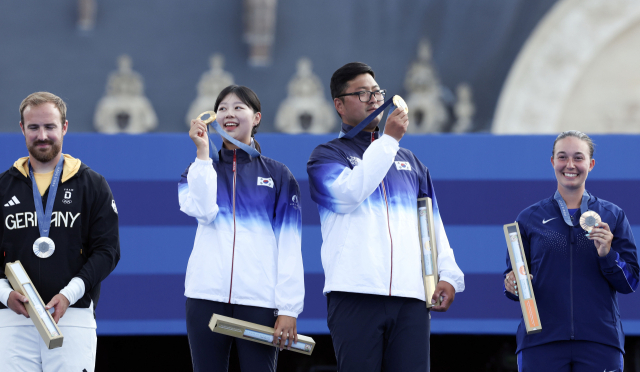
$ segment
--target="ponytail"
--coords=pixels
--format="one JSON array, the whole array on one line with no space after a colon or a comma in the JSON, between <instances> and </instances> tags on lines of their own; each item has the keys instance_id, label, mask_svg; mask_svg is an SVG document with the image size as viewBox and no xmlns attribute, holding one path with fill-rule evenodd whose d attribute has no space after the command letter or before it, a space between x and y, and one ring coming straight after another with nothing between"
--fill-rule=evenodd
<instances>
[{"instance_id":1,"label":"ponytail","mask_svg":"<svg viewBox=\"0 0 640 372\"><path fill-rule=\"evenodd\" d=\"M252 136L252 141L253 139L254 145L255 147L258 152L262 153L261 148L258 142L255 138L255 137Z\"/></svg>"}]
</instances>

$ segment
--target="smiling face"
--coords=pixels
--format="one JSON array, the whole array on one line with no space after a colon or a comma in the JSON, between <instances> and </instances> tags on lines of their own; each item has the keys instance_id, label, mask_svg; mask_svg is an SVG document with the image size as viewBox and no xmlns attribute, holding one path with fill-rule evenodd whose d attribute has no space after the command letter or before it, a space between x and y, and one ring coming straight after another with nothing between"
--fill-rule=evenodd
<instances>
[{"instance_id":1,"label":"smiling face","mask_svg":"<svg viewBox=\"0 0 640 372\"><path fill-rule=\"evenodd\" d=\"M57 157L61 152L63 137L66 133L68 125L67 120L62 124L61 114L57 107L52 102L48 102L35 106L27 106L23 113L24 123L19 123L26 140L26 144L32 161L36 161L41 163L46 164L52 161L57 161Z\"/></svg>"},{"instance_id":2,"label":"smiling face","mask_svg":"<svg viewBox=\"0 0 640 372\"><path fill-rule=\"evenodd\" d=\"M219 103L217 111L217 121L224 130L235 139L248 145L251 143L251 134L253 127L260 123L261 116L261 112L254 112L250 106L245 103L234 93L230 93ZM225 141L225 146L230 149L236 148L235 146Z\"/></svg>"},{"instance_id":3,"label":"smiling face","mask_svg":"<svg viewBox=\"0 0 640 372\"><path fill-rule=\"evenodd\" d=\"M554 149L554 154L551 158L551 163L554 169L556 178L558 182L558 189L561 190L582 192L585 188L585 184L588 174L593 168L595 164L595 160L590 157L590 149L588 143L576 137L568 136L556 142Z\"/></svg>"},{"instance_id":4,"label":"smiling face","mask_svg":"<svg viewBox=\"0 0 640 372\"><path fill-rule=\"evenodd\" d=\"M376 101L375 97L370 97L369 102L361 102L357 95L350 95L334 99L334 104L344 123L353 126L357 125L379 107L384 101ZM361 91L368 91L370 92L380 90L380 88L373 76L368 73L363 73L348 82L347 87L343 93L351 93ZM370 132L374 130L381 120L383 113L380 113L364 130Z\"/></svg>"}]
</instances>

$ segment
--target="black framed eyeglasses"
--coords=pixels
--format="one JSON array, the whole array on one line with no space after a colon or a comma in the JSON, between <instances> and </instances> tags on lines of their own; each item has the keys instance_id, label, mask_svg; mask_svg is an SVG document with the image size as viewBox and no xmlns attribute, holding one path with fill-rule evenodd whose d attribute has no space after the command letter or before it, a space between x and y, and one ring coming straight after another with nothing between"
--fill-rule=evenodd
<instances>
[{"instance_id":1,"label":"black framed eyeglasses","mask_svg":"<svg viewBox=\"0 0 640 372\"><path fill-rule=\"evenodd\" d=\"M377 100L375 101L383 101L386 95L386 91L387 90L383 89L382 90L372 91L374 92L368 91L361 91L349 93L347 93L336 96L336 98L352 95L356 95L358 96L360 101L365 103L370 101L372 96Z\"/></svg>"}]
</instances>

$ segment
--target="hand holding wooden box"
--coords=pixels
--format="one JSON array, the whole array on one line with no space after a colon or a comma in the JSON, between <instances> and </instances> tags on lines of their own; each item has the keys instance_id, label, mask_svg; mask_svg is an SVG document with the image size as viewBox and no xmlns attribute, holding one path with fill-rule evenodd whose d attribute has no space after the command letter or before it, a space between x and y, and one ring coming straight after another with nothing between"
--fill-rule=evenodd
<instances>
[{"instance_id":1,"label":"hand holding wooden box","mask_svg":"<svg viewBox=\"0 0 640 372\"><path fill-rule=\"evenodd\" d=\"M516 223L504 225L504 230L506 239L512 268L515 275L517 288L519 289L518 294L527 332L529 334L540 332L542 329L528 268L526 262L526 258L517 221Z\"/></svg>"},{"instance_id":2,"label":"hand holding wooden box","mask_svg":"<svg viewBox=\"0 0 640 372\"><path fill-rule=\"evenodd\" d=\"M5 267L5 274L14 290L19 293L28 298L28 302L24 304L29 314L30 318L33 322L48 348L51 349L61 347L63 343L63 336L49 312L45 309L45 305L30 279L28 275L19 261L7 263Z\"/></svg>"},{"instance_id":3,"label":"hand holding wooden box","mask_svg":"<svg viewBox=\"0 0 640 372\"><path fill-rule=\"evenodd\" d=\"M274 328L273 328L216 314L214 313L208 326L212 331L223 334L255 342L273 346L272 339L273 341ZM315 341L310 337L298 334L298 342L293 343L290 350L310 356L315 346ZM289 346L286 342L284 346Z\"/></svg>"}]
</instances>

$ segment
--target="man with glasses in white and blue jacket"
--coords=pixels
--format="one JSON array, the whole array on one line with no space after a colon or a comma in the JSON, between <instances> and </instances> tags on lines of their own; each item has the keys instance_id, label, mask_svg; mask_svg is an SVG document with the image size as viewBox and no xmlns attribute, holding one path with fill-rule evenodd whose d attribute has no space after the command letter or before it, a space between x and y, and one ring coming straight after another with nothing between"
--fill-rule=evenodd
<instances>
[{"instance_id":1,"label":"man with glasses in white and blue jacket","mask_svg":"<svg viewBox=\"0 0 640 372\"><path fill-rule=\"evenodd\" d=\"M431 307L435 311L446 311L453 301L455 294L464 290L464 276L456 263L441 221L429 171L410 151L398 146L409 124L406 112L398 109L388 116L383 135L377 130L382 113L376 117L359 133L355 127L382 106L386 92L379 87L372 69L366 63L348 63L336 71L331 78L331 92L335 107L343 122L340 137L319 146L313 151L307 165L312 199L318 204L322 227L323 242L321 255L325 276L324 292L328 303L328 322L340 371L378 371L382 370L429 371L429 349L430 315L425 302L442 298L442 305ZM433 198L440 281L432 298L426 299L423 284L417 218L417 198L426 196Z\"/></svg>"}]
</instances>

